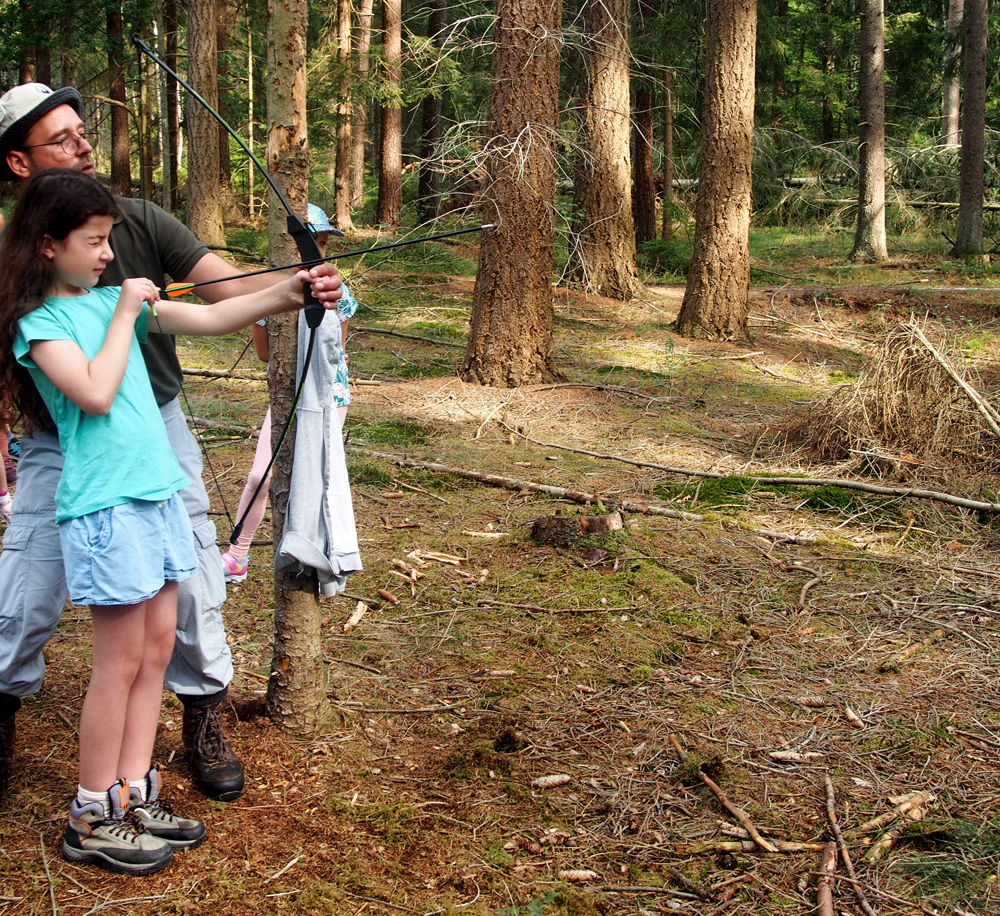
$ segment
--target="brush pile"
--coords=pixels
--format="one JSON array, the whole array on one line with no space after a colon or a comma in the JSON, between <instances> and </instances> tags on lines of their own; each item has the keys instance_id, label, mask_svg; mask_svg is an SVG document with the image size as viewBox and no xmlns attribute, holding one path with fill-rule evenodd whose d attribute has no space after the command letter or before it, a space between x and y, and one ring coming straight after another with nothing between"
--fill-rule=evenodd
<instances>
[{"instance_id":1,"label":"brush pile","mask_svg":"<svg viewBox=\"0 0 1000 916\"><path fill-rule=\"evenodd\" d=\"M969 472L995 470L1000 463L1000 416L982 392L982 384L961 353L949 346L939 326L919 325L913 320L890 329L877 348L857 383L842 386L785 427L789 440L828 461L853 460L878 476L907 478L920 468Z\"/></svg>"}]
</instances>

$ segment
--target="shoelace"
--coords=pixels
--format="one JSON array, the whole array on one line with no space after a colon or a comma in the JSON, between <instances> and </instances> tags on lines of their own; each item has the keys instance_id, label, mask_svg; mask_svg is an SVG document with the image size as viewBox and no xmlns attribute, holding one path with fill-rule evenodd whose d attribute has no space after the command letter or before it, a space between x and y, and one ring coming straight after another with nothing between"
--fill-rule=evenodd
<instances>
[{"instance_id":1,"label":"shoelace","mask_svg":"<svg viewBox=\"0 0 1000 916\"><path fill-rule=\"evenodd\" d=\"M115 817L108 819L110 826L109 831L113 834L126 838L130 835L138 835L146 832L145 826L133 811L127 811L120 817Z\"/></svg>"},{"instance_id":2,"label":"shoelace","mask_svg":"<svg viewBox=\"0 0 1000 916\"><path fill-rule=\"evenodd\" d=\"M155 816L161 814L168 818L173 818L175 813L173 808L172 799L161 796L154 801L145 803L139 807L143 807Z\"/></svg>"},{"instance_id":3,"label":"shoelace","mask_svg":"<svg viewBox=\"0 0 1000 916\"><path fill-rule=\"evenodd\" d=\"M206 706L193 736L192 745L197 751L198 755L210 763L221 763L225 750L225 743L221 727L215 709Z\"/></svg>"}]
</instances>

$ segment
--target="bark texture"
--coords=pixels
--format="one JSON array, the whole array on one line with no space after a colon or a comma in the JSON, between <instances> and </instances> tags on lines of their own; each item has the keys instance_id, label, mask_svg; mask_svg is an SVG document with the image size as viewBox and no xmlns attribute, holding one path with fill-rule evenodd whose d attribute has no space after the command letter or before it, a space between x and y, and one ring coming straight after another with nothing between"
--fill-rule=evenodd
<instances>
[{"instance_id":1,"label":"bark texture","mask_svg":"<svg viewBox=\"0 0 1000 916\"><path fill-rule=\"evenodd\" d=\"M631 122L629 82L629 0L585 0L583 7L583 61L574 180L574 200L576 211L567 277L587 291L626 301L637 293L640 287L635 262L635 237L632 208L632 179L629 147Z\"/></svg>"},{"instance_id":2,"label":"bark texture","mask_svg":"<svg viewBox=\"0 0 1000 916\"><path fill-rule=\"evenodd\" d=\"M942 85L942 144L957 147L961 143L960 118L961 84L960 64L962 51L961 36L964 12L964 0L949 0L944 71Z\"/></svg>"},{"instance_id":3,"label":"bark texture","mask_svg":"<svg viewBox=\"0 0 1000 916\"><path fill-rule=\"evenodd\" d=\"M376 222L389 225L399 224L402 207L402 112L398 100L387 100L382 106L381 119L379 170L379 187L376 208ZM401 88L401 47L402 27L401 0L383 0L383 41L385 74L386 82L398 92Z\"/></svg>"},{"instance_id":4,"label":"bark texture","mask_svg":"<svg viewBox=\"0 0 1000 916\"><path fill-rule=\"evenodd\" d=\"M964 82L962 124L961 168L959 210L955 245L951 254L960 257L983 254L984 145L986 88L987 16L987 0L967 0L964 16Z\"/></svg>"},{"instance_id":5,"label":"bark texture","mask_svg":"<svg viewBox=\"0 0 1000 916\"><path fill-rule=\"evenodd\" d=\"M558 121L558 91L562 0L495 0L494 48L483 163L490 182L484 198L484 217L496 227L483 233L468 347L460 376L465 380L504 388L553 379L552 354L553 306L552 288L553 214L555 191L554 139Z\"/></svg>"},{"instance_id":6,"label":"bark texture","mask_svg":"<svg viewBox=\"0 0 1000 916\"><path fill-rule=\"evenodd\" d=\"M350 176L352 149L351 97L352 93L351 72L351 0L337 0L337 55L341 74L339 98L337 102L337 141L335 171L335 188L334 225L342 230L353 229L351 213L351 195Z\"/></svg>"},{"instance_id":7,"label":"bark texture","mask_svg":"<svg viewBox=\"0 0 1000 916\"><path fill-rule=\"evenodd\" d=\"M656 237L656 194L653 170L652 134L653 130L653 95L650 83L645 79L640 82L635 94L634 117L635 126L633 146L634 154L633 206L635 237L637 243L648 242Z\"/></svg>"},{"instance_id":8,"label":"bark texture","mask_svg":"<svg viewBox=\"0 0 1000 916\"><path fill-rule=\"evenodd\" d=\"M438 93L426 95L422 104L422 114L419 181L418 186L418 221L424 223L437 219L440 211L440 165L438 161L441 138L441 122L442 98ZM428 27L428 37L439 57L442 51L444 31L447 25L447 9L446 0L429 0Z\"/></svg>"},{"instance_id":9,"label":"bark texture","mask_svg":"<svg viewBox=\"0 0 1000 916\"><path fill-rule=\"evenodd\" d=\"M754 100L754 76L757 15L756 0L709 0L706 33L706 75L694 245L684 298L677 322L679 333L686 336L719 339L746 339L750 278L749 233L752 199L751 173Z\"/></svg>"},{"instance_id":10,"label":"bark texture","mask_svg":"<svg viewBox=\"0 0 1000 916\"><path fill-rule=\"evenodd\" d=\"M198 103L189 106L187 113L188 163L187 226L200 240L209 245L225 245L219 177L219 125L211 114ZM214 109L218 110L219 94L217 56L217 0L188 0L188 38L189 46L188 73L191 84Z\"/></svg>"},{"instance_id":11,"label":"bark texture","mask_svg":"<svg viewBox=\"0 0 1000 916\"><path fill-rule=\"evenodd\" d=\"M351 185L352 207L362 207L364 201L365 146L368 116L367 100L358 98L356 93L352 106L352 158ZM356 70L358 85L362 84L368 77L373 9L373 0L361 0L358 13L358 26L356 44Z\"/></svg>"},{"instance_id":12,"label":"bark texture","mask_svg":"<svg viewBox=\"0 0 1000 916\"><path fill-rule=\"evenodd\" d=\"M112 136L110 190L121 197L131 197L130 146L125 84L123 20L119 10L112 10L107 13L107 26L109 65L109 97L114 103L111 107L111 126Z\"/></svg>"},{"instance_id":13,"label":"bark texture","mask_svg":"<svg viewBox=\"0 0 1000 916\"><path fill-rule=\"evenodd\" d=\"M172 78L165 81L168 143L170 152L169 160L170 178L170 186L174 194L177 194L178 182L179 138L179 107L178 84ZM165 50L165 60L172 70L178 72L177 34L178 30L177 5L176 0L164 0L163 11Z\"/></svg>"},{"instance_id":14,"label":"bark texture","mask_svg":"<svg viewBox=\"0 0 1000 916\"><path fill-rule=\"evenodd\" d=\"M888 259L885 223L885 40L883 0L861 0L861 66L859 82L860 124L859 167L859 189L856 236L850 259L857 261L880 262Z\"/></svg>"},{"instance_id":15,"label":"bark texture","mask_svg":"<svg viewBox=\"0 0 1000 916\"><path fill-rule=\"evenodd\" d=\"M296 577L285 571L275 571L275 636L266 706L269 716L283 729L303 736L314 732L328 712L323 680L318 584L315 575ZM297 214L305 217L308 187L308 149L305 118L306 104L306 0L270 0L268 44L268 118L267 165ZM297 316L288 313L269 322L270 355L269 376L273 436L276 440L293 408L297 354ZM281 541L294 450L287 446L279 452L270 489L275 544ZM295 244L287 233L283 209L271 191L268 228L271 263L287 263L298 260ZM294 428L287 434L294 442Z\"/></svg>"}]
</instances>

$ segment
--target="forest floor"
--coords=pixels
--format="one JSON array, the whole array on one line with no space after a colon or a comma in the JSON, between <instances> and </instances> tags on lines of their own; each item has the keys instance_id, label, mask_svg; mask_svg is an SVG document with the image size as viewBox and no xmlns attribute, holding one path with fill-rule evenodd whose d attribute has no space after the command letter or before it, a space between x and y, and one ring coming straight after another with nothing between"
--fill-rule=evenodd
<instances>
[{"instance_id":1,"label":"forest floor","mask_svg":"<svg viewBox=\"0 0 1000 916\"><path fill-rule=\"evenodd\" d=\"M75 723L88 671L89 621L83 610L70 608L49 648L43 692L24 701L11 792L0 813L0 914L187 913L240 914L652 914L676 911L704 915L815 913L821 855L831 838L830 798L868 906L877 914L1000 914L1000 727L997 528L990 518L942 503L817 486L753 483L752 475L861 479L990 499L991 467L927 468L892 460L889 478L874 481L861 456L823 464L776 433L794 417L812 414L834 386L856 381L881 334L913 312L959 343L988 391L994 390L1000 349L1000 293L925 287L755 287L751 344L696 343L670 332L684 290L654 285L628 305L557 290L556 383L511 390L484 389L457 381L473 280L414 272L386 287L374 271L351 279L363 309L352 324L349 361L355 384L345 432L364 570L349 579L347 596L321 600L331 722L312 739L291 739L251 712L268 679L272 626L271 545L255 546L248 582L230 587L225 612L237 673L224 721L247 773L247 794L229 805L208 802L188 784L176 699L166 699L156 754L180 809L207 821L209 840L153 877L137 881L67 864L59 856L67 803L75 784ZM263 381L188 377L187 390L230 513L235 513L267 398ZM674 514L624 511L624 529L559 547L532 539L532 522L559 513L566 520L608 512L621 499ZM448 471L398 466L389 454L596 495L589 506L513 484L503 489ZM244 340L184 341L185 366L231 366ZM841 859L831 886L837 913L863 912ZM861 828L908 799L909 813ZM901 836L876 857L877 840L896 827ZM221 500L215 495L220 541L229 535ZM762 838L748 840L736 816L748 818ZM368 613L345 633L360 598ZM663 465L670 471L573 451ZM270 538L269 515L256 537Z\"/></svg>"}]
</instances>

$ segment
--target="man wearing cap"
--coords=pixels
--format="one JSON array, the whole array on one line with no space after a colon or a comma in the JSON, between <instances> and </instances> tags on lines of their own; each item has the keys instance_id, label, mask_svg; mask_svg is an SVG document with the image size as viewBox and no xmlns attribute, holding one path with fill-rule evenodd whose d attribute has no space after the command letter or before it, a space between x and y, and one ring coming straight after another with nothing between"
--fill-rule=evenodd
<instances>
[{"instance_id":1,"label":"man wearing cap","mask_svg":"<svg viewBox=\"0 0 1000 916\"><path fill-rule=\"evenodd\" d=\"M177 397L183 382L173 336L150 332L142 351L173 449L191 484L181 493L192 522L199 559L198 571L179 590L176 643L164 683L184 703L183 739L195 784L209 797L227 802L242 795L244 771L226 739L217 713L234 673L220 609L226 594L214 523L208 517L209 500L201 479L202 461L198 445L186 426ZM22 438L12 522L4 536L0 564L0 800L6 788L14 754L15 716L23 698L40 690L45 665L41 651L55 630L68 597L55 513L54 493L64 464L55 430L43 430ZM41 83L19 85L0 97L0 180L28 180L36 171L64 166L94 175L93 150L82 119L83 101L77 90L67 86L54 91ZM109 239L115 256L102 275L100 285L120 285L127 277L147 277L162 288L168 280L198 282L232 276L233 268L204 245L174 217L145 200L115 198L124 215L116 220ZM282 278L269 274L203 286L198 294L209 303L262 289ZM313 268L315 294L322 300L338 300L340 280L331 264Z\"/></svg>"}]
</instances>

